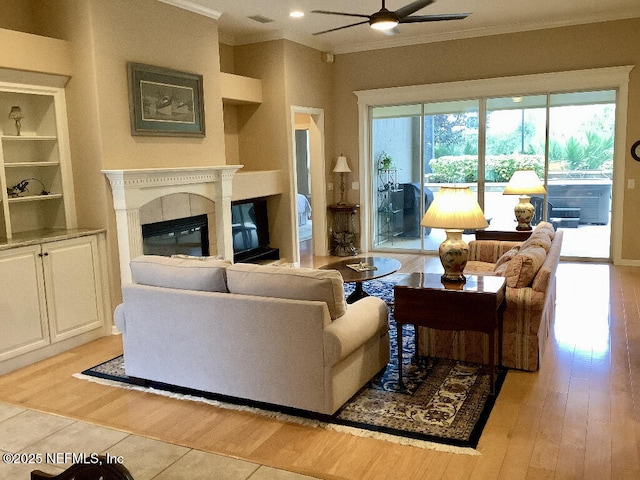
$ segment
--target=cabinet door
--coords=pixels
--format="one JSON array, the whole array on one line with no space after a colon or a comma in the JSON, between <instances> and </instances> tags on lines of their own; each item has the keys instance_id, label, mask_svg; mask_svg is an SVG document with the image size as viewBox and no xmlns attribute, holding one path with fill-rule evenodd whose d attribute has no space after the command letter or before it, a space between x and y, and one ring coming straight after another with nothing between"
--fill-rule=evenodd
<instances>
[{"instance_id":1,"label":"cabinet door","mask_svg":"<svg viewBox=\"0 0 640 480\"><path fill-rule=\"evenodd\" d=\"M43 285L43 276L40 245L12 249L0 252L0 361L40 348L49 344L49 335L47 321L45 293Z\"/></svg>"},{"instance_id":2,"label":"cabinet door","mask_svg":"<svg viewBox=\"0 0 640 480\"><path fill-rule=\"evenodd\" d=\"M97 240L94 235L44 244L43 249L44 270L47 305L52 342L59 341L103 326L101 279Z\"/></svg>"}]
</instances>

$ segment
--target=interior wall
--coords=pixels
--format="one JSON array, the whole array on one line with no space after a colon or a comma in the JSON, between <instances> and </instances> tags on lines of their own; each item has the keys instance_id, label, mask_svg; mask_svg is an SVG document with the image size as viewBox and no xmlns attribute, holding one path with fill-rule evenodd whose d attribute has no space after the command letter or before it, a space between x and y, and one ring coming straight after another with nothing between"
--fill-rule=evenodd
<instances>
[{"instance_id":1,"label":"interior wall","mask_svg":"<svg viewBox=\"0 0 640 480\"><path fill-rule=\"evenodd\" d=\"M332 66L323 62L320 51L285 40L279 40L234 47L233 56L234 73L261 79L263 87L263 103L256 107L237 107L238 142L240 163L245 165L244 170L252 171L267 170L279 170L283 172L284 187L283 192L277 203L277 210L270 213L270 227L272 231L272 243L280 248L282 257L291 260L297 251L297 239L294 234L295 224L293 163L295 158L293 146L293 121L291 117L291 106L298 106L328 110L331 105L331 82Z\"/></svg>"},{"instance_id":2,"label":"interior wall","mask_svg":"<svg viewBox=\"0 0 640 480\"><path fill-rule=\"evenodd\" d=\"M31 8L32 0L2 0L2 13L0 16L0 28L4 28L26 33L39 34L38 24L35 19Z\"/></svg>"},{"instance_id":3,"label":"interior wall","mask_svg":"<svg viewBox=\"0 0 640 480\"><path fill-rule=\"evenodd\" d=\"M619 21L443 42L340 55L335 60L332 127L335 137L335 147L351 158L358 159L358 105L354 91L389 87L427 84L573 70L640 64L640 19ZM640 177L640 163L634 161L629 154L630 145L640 138L640 70L637 66L631 73L629 85L629 96L624 173L624 182ZM626 189L618 194L624 195L622 258L628 260L640 260L640 218L636 214L636 207L640 202L640 190ZM358 163L353 161L353 175L358 176Z\"/></svg>"},{"instance_id":4,"label":"interior wall","mask_svg":"<svg viewBox=\"0 0 640 480\"><path fill-rule=\"evenodd\" d=\"M282 170L284 164L283 160L287 154L287 147L284 141L286 137L286 82L284 60L284 41L273 41L234 47L235 74L262 79L263 101L259 106L243 106L238 108L239 153L244 169L249 171L264 170Z\"/></svg>"},{"instance_id":5,"label":"interior wall","mask_svg":"<svg viewBox=\"0 0 640 480\"><path fill-rule=\"evenodd\" d=\"M324 125L331 125L332 121L331 109L332 105L333 81L333 64L325 61L320 51L291 42L285 43L286 51L286 74L287 102L289 106L293 106L320 109L324 112ZM319 146L323 149L318 155L324 157L325 168L322 176L327 179L331 179L335 160L340 153L334 150L333 133L333 128L324 128L324 145ZM326 188L321 191L327 196L325 200L329 203L336 201L333 197L333 192L326 192Z\"/></svg>"}]
</instances>

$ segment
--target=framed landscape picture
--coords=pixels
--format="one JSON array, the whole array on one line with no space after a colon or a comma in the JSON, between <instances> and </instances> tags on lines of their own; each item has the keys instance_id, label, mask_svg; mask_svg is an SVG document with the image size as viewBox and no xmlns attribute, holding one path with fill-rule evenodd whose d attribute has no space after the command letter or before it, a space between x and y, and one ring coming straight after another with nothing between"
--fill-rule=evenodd
<instances>
[{"instance_id":1,"label":"framed landscape picture","mask_svg":"<svg viewBox=\"0 0 640 480\"><path fill-rule=\"evenodd\" d=\"M165 68L129 62L127 65L129 82L129 100L132 135L159 136L178 136L205 137L205 130L202 75L181 72Z\"/></svg>"}]
</instances>

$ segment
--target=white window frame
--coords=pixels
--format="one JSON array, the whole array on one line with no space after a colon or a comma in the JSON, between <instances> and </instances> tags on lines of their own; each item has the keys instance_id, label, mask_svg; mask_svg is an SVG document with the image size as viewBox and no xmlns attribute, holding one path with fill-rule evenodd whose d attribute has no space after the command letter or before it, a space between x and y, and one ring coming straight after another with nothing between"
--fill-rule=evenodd
<instances>
[{"instance_id":1,"label":"white window frame","mask_svg":"<svg viewBox=\"0 0 640 480\"><path fill-rule=\"evenodd\" d=\"M576 91L614 89L618 91L616 107L616 124L614 148L614 167L612 197L612 256L614 264L621 264L624 181L624 166L626 143L629 75L634 66L625 66L557 72L476 80L354 91L358 99L359 121L359 171L361 212L361 251L368 252L372 244L371 206L373 202L371 187L372 164L371 157L371 111L372 107L460 100L487 97L514 96L560 93Z\"/></svg>"}]
</instances>

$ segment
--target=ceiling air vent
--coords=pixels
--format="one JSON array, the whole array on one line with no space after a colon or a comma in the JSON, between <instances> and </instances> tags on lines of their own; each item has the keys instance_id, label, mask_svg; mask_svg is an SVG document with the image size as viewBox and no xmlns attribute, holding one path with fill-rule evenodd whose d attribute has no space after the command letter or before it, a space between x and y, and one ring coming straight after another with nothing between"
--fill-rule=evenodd
<instances>
[{"instance_id":1,"label":"ceiling air vent","mask_svg":"<svg viewBox=\"0 0 640 480\"><path fill-rule=\"evenodd\" d=\"M274 20L263 16L261 15L254 15L247 18L249 18L260 23L262 23L264 24L273 22Z\"/></svg>"}]
</instances>

